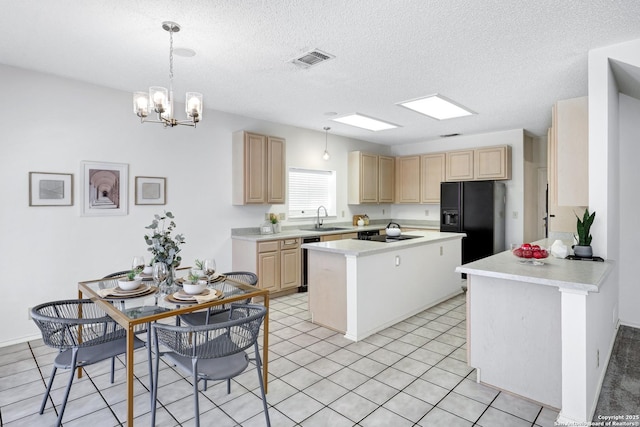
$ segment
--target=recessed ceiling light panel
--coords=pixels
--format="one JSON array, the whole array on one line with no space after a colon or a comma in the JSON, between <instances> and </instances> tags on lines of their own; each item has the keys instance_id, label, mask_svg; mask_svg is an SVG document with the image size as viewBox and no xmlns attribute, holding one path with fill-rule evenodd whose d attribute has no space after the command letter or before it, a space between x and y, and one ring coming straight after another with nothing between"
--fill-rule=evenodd
<instances>
[{"instance_id":1,"label":"recessed ceiling light panel","mask_svg":"<svg viewBox=\"0 0 640 427\"><path fill-rule=\"evenodd\" d=\"M433 118L438 120L442 120L467 116L477 114L469 109L446 98L439 94L429 95L430 96L402 102L396 104Z\"/></svg>"},{"instance_id":2,"label":"recessed ceiling light panel","mask_svg":"<svg viewBox=\"0 0 640 427\"><path fill-rule=\"evenodd\" d=\"M332 119L331 120L353 126L365 129L372 131L378 131L396 128L400 126L395 124L394 124L360 114L361 113L354 113L354 114Z\"/></svg>"}]
</instances>

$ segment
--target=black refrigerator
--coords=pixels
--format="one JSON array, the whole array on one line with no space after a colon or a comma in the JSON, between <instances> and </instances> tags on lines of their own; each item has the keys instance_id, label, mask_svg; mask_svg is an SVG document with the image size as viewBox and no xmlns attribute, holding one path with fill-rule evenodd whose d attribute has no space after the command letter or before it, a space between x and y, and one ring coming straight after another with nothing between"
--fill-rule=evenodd
<instances>
[{"instance_id":1,"label":"black refrigerator","mask_svg":"<svg viewBox=\"0 0 640 427\"><path fill-rule=\"evenodd\" d=\"M462 264L468 263L505 250L505 214L506 192L504 183L493 181L466 181L462 182L441 182L441 210L440 231L447 232L461 232L467 235L462 241Z\"/></svg>"}]
</instances>

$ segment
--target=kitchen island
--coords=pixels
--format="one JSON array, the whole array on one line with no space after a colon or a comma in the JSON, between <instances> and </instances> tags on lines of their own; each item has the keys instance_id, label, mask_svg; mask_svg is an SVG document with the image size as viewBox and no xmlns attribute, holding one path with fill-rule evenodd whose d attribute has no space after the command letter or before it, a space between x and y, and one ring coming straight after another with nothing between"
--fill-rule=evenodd
<instances>
[{"instance_id":1,"label":"kitchen island","mask_svg":"<svg viewBox=\"0 0 640 427\"><path fill-rule=\"evenodd\" d=\"M308 249L309 307L313 322L345 334L346 338L357 341L401 321L462 292L460 275L455 273L455 269L461 262L461 241L465 234L414 230L405 234L419 237L408 240L396 241L390 243L362 240L343 240L303 244L303 249Z\"/></svg>"},{"instance_id":2,"label":"kitchen island","mask_svg":"<svg viewBox=\"0 0 640 427\"><path fill-rule=\"evenodd\" d=\"M602 376L614 334L608 334L616 325L615 309L606 291L607 277L612 269L612 262L558 259L551 257L543 260L543 265L524 264L509 251L460 266L455 271L467 274L467 348L469 365L477 369L478 381L560 410L560 422L584 422L589 420L589 408L594 406L594 390ZM536 242L545 247L550 247L551 241Z\"/></svg>"}]
</instances>

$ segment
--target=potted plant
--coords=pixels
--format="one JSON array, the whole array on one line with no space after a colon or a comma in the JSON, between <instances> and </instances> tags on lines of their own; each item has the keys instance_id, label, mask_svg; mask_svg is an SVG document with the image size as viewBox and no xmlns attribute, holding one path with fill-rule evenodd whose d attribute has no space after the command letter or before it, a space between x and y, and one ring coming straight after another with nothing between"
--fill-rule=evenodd
<instances>
[{"instance_id":1,"label":"potted plant","mask_svg":"<svg viewBox=\"0 0 640 427\"><path fill-rule=\"evenodd\" d=\"M149 245L148 250L154 255L152 263L159 262L163 262L168 266L169 274L167 281L169 285L173 284L174 278L174 270L180 263L182 258L179 254L181 250L180 245L184 244L185 240L183 234L177 234L173 238L171 234L176 226L174 219L173 213L165 211L163 216L156 214L151 224L144 228L152 230L152 234L148 234L144 235L145 242ZM169 218L169 224L165 229L165 221Z\"/></svg>"},{"instance_id":2,"label":"potted plant","mask_svg":"<svg viewBox=\"0 0 640 427\"><path fill-rule=\"evenodd\" d=\"M278 233L281 231L279 222L277 214L273 213L270 213L269 216L269 221L271 222L272 226L273 233Z\"/></svg>"},{"instance_id":3,"label":"potted plant","mask_svg":"<svg viewBox=\"0 0 640 427\"><path fill-rule=\"evenodd\" d=\"M207 281L201 279L200 275L191 272L187 277L183 284L183 288L184 292L190 295L199 294L205 290Z\"/></svg>"},{"instance_id":4,"label":"potted plant","mask_svg":"<svg viewBox=\"0 0 640 427\"><path fill-rule=\"evenodd\" d=\"M135 289L139 287L142 281L139 275L141 271L140 269L133 269L128 272L126 276L118 279L118 287L125 291L130 291Z\"/></svg>"},{"instance_id":5,"label":"potted plant","mask_svg":"<svg viewBox=\"0 0 640 427\"><path fill-rule=\"evenodd\" d=\"M579 257L588 258L592 257L592 249L591 245L592 237L590 233L590 229L595 218L596 213L589 214L588 207L584 212L582 220L576 214L577 220L577 229L578 237L577 235L578 244L573 246L574 254Z\"/></svg>"}]
</instances>

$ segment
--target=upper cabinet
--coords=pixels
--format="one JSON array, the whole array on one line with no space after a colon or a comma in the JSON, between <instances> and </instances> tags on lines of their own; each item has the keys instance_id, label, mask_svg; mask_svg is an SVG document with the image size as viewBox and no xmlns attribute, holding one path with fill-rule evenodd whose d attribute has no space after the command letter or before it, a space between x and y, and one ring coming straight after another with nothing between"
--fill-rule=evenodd
<instances>
[{"instance_id":1,"label":"upper cabinet","mask_svg":"<svg viewBox=\"0 0 640 427\"><path fill-rule=\"evenodd\" d=\"M420 156L414 156L396 157L396 203L420 203Z\"/></svg>"},{"instance_id":2,"label":"upper cabinet","mask_svg":"<svg viewBox=\"0 0 640 427\"><path fill-rule=\"evenodd\" d=\"M474 180L474 150L462 150L458 151L446 152L446 181L457 181Z\"/></svg>"},{"instance_id":3,"label":"upper cabinet","mask_svg":"<svg viewBox=\"0 0 640 427\"><path fill-rule=\"evenodd\" d=\"M446 181L488 180L506 180L511 179L511 147L506 145L500 146L486 147L470 150L451 151L446 153Z\"/></svg>"},{"instance_id":4,"label":"upper cabinet","mask_svg":"<svg viewBox=\"0 0 640 427\"><path fill-rule=\"evenodd\" d=\"M446 178L445 173L446 153L436 153L434 154L425 154L420 157L420 174L421 172L420 183L421 192L420 201L422 203L427 203L440 204L440 185Z\"/></svg>"},{"instance_id":5,"label":"upper cabinet","mask_svg":"<svg viewBox=\"0 0 640 427\"><path fill-rule=\"evenodd\" d=\"M502 180L511 179L511 146L506 146L487 147L474 150L474 179L479 180Z\"/></svg>"},{"instance_id":6,"label":"upper cabinet","mask_svg":"<svg viewBox=\"0 0 640 427\"><path fill-rule=\"evenodd\" d=\"M240 131L233 134L232 192L233 204L237 205L252 204L284 204L286 196L285 183L285 139L247 132Z\"/></svg>"},{"instance_id":7,"label":"upper cabinet","mask_svg":"<svg viewBox=\"0 0 640 427\"><path fill-rule=\"evenodd\" d=\"M588 162L588 97L581 97L556 102L553 112L553 120L552 129L554 141L554 151L549 153L549 157L554 157L555 177L554 183L558 206L588 206L588 183L589 179Z\"/></svg>"},{"instance_id":8,"label":"upper cabinet","mask_svg":"<svg viewBox=\"0 0 640 427\"><path fill-rule=\"evenodd\" d=\"M582 97L557 102L552 108L552 125L548 132L547 178L548 182L548 231L553 232L575 232L576 212L583 212L588 203L588 97Z\"/></svg>"},{"instance_id":9,"label":"upper cabinet","mask_svg":"<svg viewBox=\"0 0 640 427\"><path fill-rule=\"evenodd\" d=\"M394 159L390 157L356 151L349 153L348 160L348 204L374 203L392 203L394 199Z\"/></svg>"},{"instance_id":10,"label":"upper cabinet","mask_svg":"<svg viewBox=\"0 0 640 427\"><path fill-rule=\"evenodd\" d=\"M379 155L378 158L378 203L393 203L395 191L394 185L395 179L395 158L393 157Z\"/></svg>"}]
</instances>

